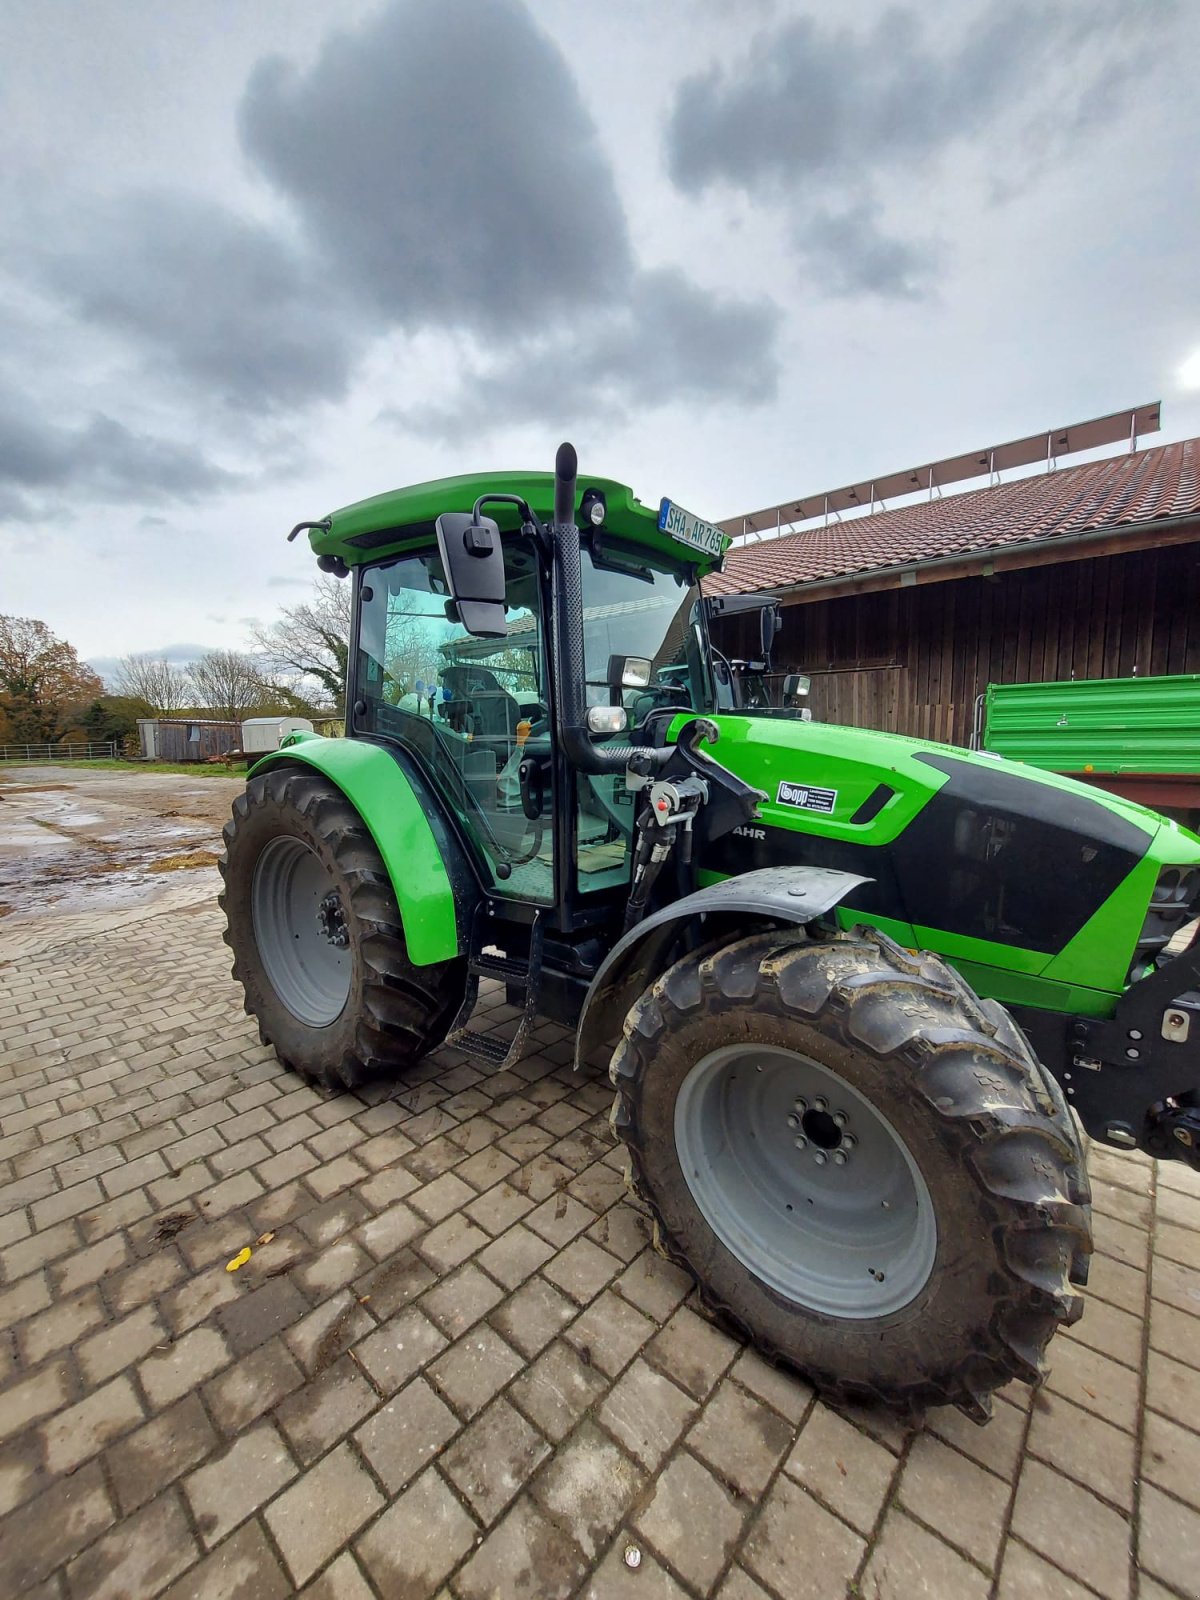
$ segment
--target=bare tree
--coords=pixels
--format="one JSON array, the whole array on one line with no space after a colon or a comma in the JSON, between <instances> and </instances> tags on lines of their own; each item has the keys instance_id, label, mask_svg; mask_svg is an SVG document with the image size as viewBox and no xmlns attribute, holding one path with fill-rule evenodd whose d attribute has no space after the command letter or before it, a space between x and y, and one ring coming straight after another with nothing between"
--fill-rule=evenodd
<instances>
[{"instance_id":1,"label":"bare tree","mask_svg":"<svg viewBox=\"0 0 1200 1600\"><path fill-rule=\"evenodd\" d=\"M7 615L0 617L0 739L16 742L49 742L58 732L62 719L103 692L103 684L97 675L79 659L74 647L53 635L42 620Z\"/></svg>"},{"instance_id":2,"label":"bare tree","mask_svg":"<svg viewBox=\"0 0 1200 1600\"><path fill-rule=\"evenodd\" d=\"M345 703L350 617L350 584L323 573L315 581L312 599L284 609L278 621L254 634L255 643L274 678L282 674L293 674L292 692L306 698L319 685L318 696L336 708Z\"/></svg>"},{"instance_id":3,"label":"bare tree","mask_svg":"<svg viewBox=\"0 0 1200 1600\"><path fill-rule=\"evenodd\" d=\"M120 659L113 680L114 691L119 695L146 701L159 716L169 716L187 707L193 698L191 685L187 673L165 658L142 653L128 655Z\"/></svg>"},{"instance_id":4,"label":"bare tree","mask_svg":"<svg viewBox=\"0 0 1200 1600\"><path fill-rule=\"evenodd\" d=\"M194 697L219 720L238 722L248 714L259 710L271 696L270 686L265 682L255 660L245 653L230 649L209 652L191 665L190 676Z\"/></svg>"}]
</instances>

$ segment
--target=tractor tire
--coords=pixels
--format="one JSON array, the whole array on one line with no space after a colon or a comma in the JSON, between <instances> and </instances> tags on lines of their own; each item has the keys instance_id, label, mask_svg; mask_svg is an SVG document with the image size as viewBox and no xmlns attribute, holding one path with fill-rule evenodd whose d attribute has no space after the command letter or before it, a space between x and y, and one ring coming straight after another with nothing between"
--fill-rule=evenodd
<instances>
[{"instance_id":1,"label":"tractor tire","mask_svg":"<svg viewBox=\"0 0 1200 1600\"><path fill-rule=\"evenodd\" d=\"M991 1392L1014 1378L1036 1385L1045 1377L1044 1350L1055 1330L1079 1317L1091 1243L1090 1190L1077 1130L1065 1103L1003 1008L981 1000L936 956L912 955L873 930L849 940L815 943L791 931L759 934L683 957L646 991L629 1013L611 1066L614 1131L630 1152L630 1184L651 1210L659 1250L693 1275L706 1306L772 1360L799 1369L823 1391L843 1402L881 1402L916 1416L929 1406L953 1403L978 1422L988 1420Z\"/></svg>"},{"instance_id":2,"label":"tractor tire","mask_svg":"<svg viewBox=\"0 0 1200 1600\"><path fill-rule=\"evenodd\" d=\"M249 780L224 829L225 854L219 866L225 884L219 900L228 920L224 938L233 953L233 977L244 986L244 1010L257 1019L263 1043L273 1046L282 1063L325 1088L352 1088L371 1078L399 1076L443 1040L465 990L465 964L461 959L419 968L408 957L398 905L384 864L359 814L340 791L319 773L279 766Z\"/></svg>"}]
</instances>

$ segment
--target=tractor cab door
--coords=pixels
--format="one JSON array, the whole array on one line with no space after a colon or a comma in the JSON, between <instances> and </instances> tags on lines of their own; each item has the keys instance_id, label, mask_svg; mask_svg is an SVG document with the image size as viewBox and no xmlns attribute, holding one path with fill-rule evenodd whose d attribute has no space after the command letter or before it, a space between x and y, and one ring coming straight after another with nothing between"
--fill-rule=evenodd
<instances>
[{"instance_id":1,"label":"tractor cab door","mask_svg":"<svg viewBox=\"0 0 1200 1600\"><path fill-rule=\"evenodd\" d=\"M357 644L354 671L353 731L393 743L412 754L469 844L489 893L541 904L553 902L555 838L550 804L538 815L537 797L522 793L520 768L526 757L543 757L548 771L550 751L549 685L535 550L528 542L514 541L503 546L506 633L497 637L469 633L451 597L441 554L432 547L360 569L357 597Z\"/></svg>"}]
</instances>

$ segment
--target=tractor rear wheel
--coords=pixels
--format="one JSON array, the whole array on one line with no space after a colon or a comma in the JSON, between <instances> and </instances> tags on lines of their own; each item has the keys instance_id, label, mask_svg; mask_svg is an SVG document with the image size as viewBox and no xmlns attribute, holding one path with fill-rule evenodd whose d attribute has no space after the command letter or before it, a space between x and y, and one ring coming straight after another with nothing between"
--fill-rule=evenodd
<instances>
[{"instance_id":1,"label":"tractor rear wheel","mask_svg":"<svg viewBox=\"0 0 1200 1600\"><path fill-rule=\"evenodd\" d=\"M352 1087L371 1077L397 1075L442 1041L464 993L465 973L461 960L417 968L409 959L397 902L385 866L359 814L335 786L315 771L277 767L249 780L224 830L223 891L219 899L228 919L224 939L233 952L233 975L244 986L244 1010L256 1017L263 1042L272 1045L285 1065L326 1087Z\"/></svg>"},{"instance_id":2,"label":"tractor rear wheel","mask_svg":"<svg viewBox=\"0 0 1200 1600\"><path fill-rule=\"evenodd\" d=\"M1045 1346L1058 1327L1079 1317L1090 1249L1090 1193L1082 1150L1070 1115L1004 1009L980 999L937 957L911 956L880 934L827 944L776 931L686 956L634 1004L612 1063L615 1131L631 1153L631 1182L652 1211L659 1248L695 1276L704 1302L772 1358L799 1368L827 1393L847 1401L882 1401L909 1411L952 1402L980 1422L990 1414L990 1392L1013 1378L1041 1382Z\"/></svg>"}]
</instances>

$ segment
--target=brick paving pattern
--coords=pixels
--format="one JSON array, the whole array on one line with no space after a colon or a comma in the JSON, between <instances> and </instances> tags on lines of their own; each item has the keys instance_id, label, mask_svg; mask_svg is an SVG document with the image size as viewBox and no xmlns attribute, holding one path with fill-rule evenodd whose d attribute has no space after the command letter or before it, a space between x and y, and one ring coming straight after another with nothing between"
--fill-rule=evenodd
<instances>
[{"instance_id":1,"label":"brick paving pattern","mask_svg":"<svg viewBox=\"0 0 1200 1600\"><path fill-rule=\"evenodd\" d=\"M65 1600L267 1600L300 1592L314 1600L535 1600L718 1599L1163 1600L1200 1594L1200 1180L1180 1169L1093 1149L1097 1248L1086 1316L1054 1345L1053 1374L1041 1394L1006 1390L986 1430L945 1412L910 1430L884 1414L828 1408L802 1382L771 1369L703 1318L685 1277L650 1251L645 1217L627 1197L606 1122L611 1092L602 1074L574 1075L568 1035L543 1025L515 1070L489 1074L444 1049L401 1084L326 1097L282 1069L241 1012L211 899L92 929L77 917L63 940L0 965L0 1595ZM248 1244L254 1253L237 1273L225 1264Z\"/></svg>"}]
</instances>

